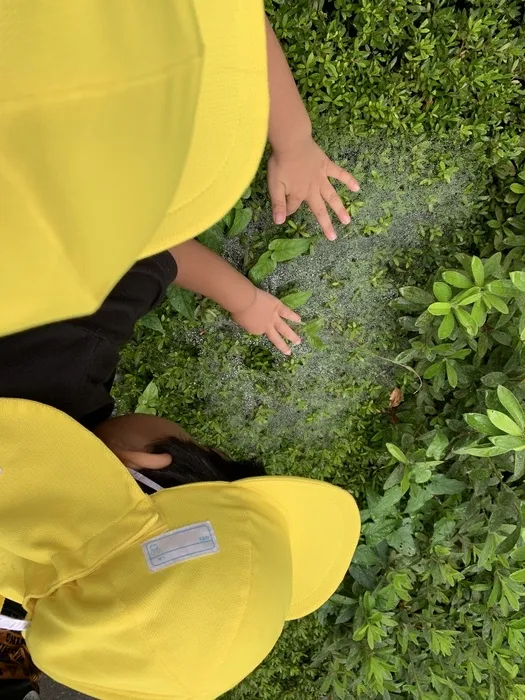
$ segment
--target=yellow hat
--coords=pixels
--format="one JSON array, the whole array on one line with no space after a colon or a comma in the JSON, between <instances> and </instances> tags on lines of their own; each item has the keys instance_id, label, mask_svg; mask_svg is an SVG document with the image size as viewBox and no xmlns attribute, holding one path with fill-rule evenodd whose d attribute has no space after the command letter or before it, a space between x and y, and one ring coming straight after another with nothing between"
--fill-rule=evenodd
<instances>
[{"instance_id":1,"label":"yellow hat","mask_svg":"<svg viewBox=\"0 0 525 700\"><path fill-rule=\"evenodd\" d=\"M255 173L267 136L268 96L263 0L154 0L1 0L0 15L0 335L48 322L93 312L122 275L138 259L183 242L207 229L233 206Z\"/></svg>"},{"instance_id":2,"label":"yellow hat","mask_svg":"<svg viewBox=\"0 0 525 700\"><path fill-rule=\"evenodd\" d=\"M239 481L192 484L145 495L123 465L103 443L66 415L44 405L20 400L0 399L0 503L0 594L23 604L28 612L27 644L37 666L58 681L88 695L109 700L212 700L238 683L264 659L278 639L285 621L307 615L323 604L336 591L350 564L359 537L359 512L348 492L319 481L289 477L259 477Z\"/></svg>"}]
</instances>

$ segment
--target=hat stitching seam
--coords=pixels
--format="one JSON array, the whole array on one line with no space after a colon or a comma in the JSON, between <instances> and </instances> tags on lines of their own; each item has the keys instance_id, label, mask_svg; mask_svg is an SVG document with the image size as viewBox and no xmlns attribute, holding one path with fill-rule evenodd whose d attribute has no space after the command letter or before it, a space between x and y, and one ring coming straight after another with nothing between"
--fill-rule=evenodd
<instances>
[{"instance_id":1,"label":"hat stitching seam","mask_svg":"<svg viewBox=\"0 0 525 700\"><path fill-rule=\"evenodd\" d=\"M85 98L92 99L97 99L106 95L119 93L135 87L145 86L170 76L178 68L202 60L204 55L196 54L180 62L173 62L149 72L128 79L117 81L103 81L93 84L52 90L42 95L40 100L38 94L30 93L19 98L0 100L0 108L6 107L10 109L1 109L0 116L24 107L38 107L61 103L75 102Z\"/></svg>"},{"instance_id":2,"label":"hat stitching seam","mask_svg":"<svg viewBox=\"0 0 525 700\"><path fill-rule=\"evenodd\" d=\"M28 596L24 599L24 603L32 601L43 600L52 595L63 586L79 581L89 576L102 567L105 563L113 558L117 555L140 541L144 535L150 531L152 527L158 525L158 517L153 522L151 516L139 531L124 541L116 544L111 550L107 551L95 562L88 568L64 578L61 578L53 583L46 591L37 596L33 595ZM128 517L137 507L127 512L125 516L114 521L103 531L105 532L112 529L115 525ZM50 558L52 563L56 560L56 554ZM93 537L98 537L103 533L99 533ZM83 549L81 546L75 553Z\"/></svg>"},{"instance_id":3,"label":"hat stitching seam","mask_svg":"<svg viewBox=\"0 0 525 700\"><path fill-rule=\"evenodd\" d=\"M224 172L232 160L232 153L238 147L239 130L239 126L241 119L238 115L235 126L235 135L233 138L231 146L224 158L212 181L207 184L199 191L193 194L193 196L177 206L168 208L166 213L164 219L177 213L196 202L197 200L211 189ZM243 109L239 107L238 114L240 115ZM242 102L243 106L245 106L245 101ZM236 88L238 88L238 83L236 83Z\"/></svg>"}]
</instances>

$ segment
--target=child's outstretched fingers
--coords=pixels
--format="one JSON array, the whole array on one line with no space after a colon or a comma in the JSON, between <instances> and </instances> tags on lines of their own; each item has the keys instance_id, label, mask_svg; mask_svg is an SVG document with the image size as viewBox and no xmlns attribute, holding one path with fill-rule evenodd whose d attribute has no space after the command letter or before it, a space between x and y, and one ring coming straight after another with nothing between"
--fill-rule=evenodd
<instances>
[{"instance_id":1,"label":"child's outstretched fingers","mask_svg":"<svg viewBox=\"0 0 525 700\"><path fill-rule=\"evenodd\" d=\"M271 343L279 350L284 354L289 356L292 352L284 340L279 334L276 329L271 329L266 334Z\"/></svg>"},{"instance_id":2,"label":"child's outstretched fingers","mask_svg":"<svg viewBox=\"0 0 525 700\"><path fill-rule=\"evenodd\" d=\"M331 218L328 212L325 204L320 194L316 193L307 200L310 207L320 226L328 240L332 241L336 240L337 236L332 224Z\"/></svg>"},{"instance_id":3,"label":"child's outstretched fingers","mask_svg":"<svg viewBox=\"0 0 525 700\"><path fill-rule=\"evenodd\" d=\"M301 339L288 325L284 320L281 319L276 323L275 328L280 335L291 342L295 345L299 345L301 343Z\"/></svg>"},{"instance_id":4,"label":"child's outstretched fingers","mask_svg":"<svg viewBox=\"0 0 525 700\"><path fill-rule=\"evenodd\" d=\"M280 303L278 311L279 315L280 316L294 323L301 323L301 317L295 312L282 303Z\"/></svg>"},{"instance_id":5,"label":"child's outstretched fingers","mask_svg":"<svg viewBox=\"0 0 525 700\"><path fill-rule=\"evenodd\" d=\"M326 203L330 206L341 222L341 223L345 225L350 224L351 218L337 192L331 183L327 180L322 187L321 194Z\"/></svg>"},{"instance_id":6,"label":"child's outstretched fingers","mask_svg":"<svg viewBox=\"0 0 525 700\"><path fill-rule=\"evenodd\" d=\"M328 164L326 170L327 176L338 180L347 186L349 190L355 193L361 190L359 184L352 174L337 165L332 161L328 159Z\"/></svg>"},{"instance_id":7,"label":"child's outstretched fingers","mask_svg":"<svg viewBox=\"0 0 525 700\"><path fill-rule=\"evenodd\" d=\"M274 223L281 224L285 222L287 214L287 210L286 191L285 186L277 177L272 175L268 180L269 191L272 207Z\"/></svg>"}]
</instances>

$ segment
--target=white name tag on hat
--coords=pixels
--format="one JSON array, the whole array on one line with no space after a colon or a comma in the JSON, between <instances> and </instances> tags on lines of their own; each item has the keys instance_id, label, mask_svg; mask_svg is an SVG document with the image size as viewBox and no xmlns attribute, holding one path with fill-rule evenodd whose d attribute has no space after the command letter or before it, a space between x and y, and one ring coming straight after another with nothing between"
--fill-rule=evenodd
<instances>
[{"instance_id":1,"label":"white name tag on hat","mask_svg":"<svg viewBox=\"0 0 525 700\"><path fill-rule=\"evenodd\" d=\"M162 534L144 543L142 547L148 566L152 573L182 562L217 553L219 548L214 529L210 522L203 522L168 532Z\"/></svg>"}]
</instances>

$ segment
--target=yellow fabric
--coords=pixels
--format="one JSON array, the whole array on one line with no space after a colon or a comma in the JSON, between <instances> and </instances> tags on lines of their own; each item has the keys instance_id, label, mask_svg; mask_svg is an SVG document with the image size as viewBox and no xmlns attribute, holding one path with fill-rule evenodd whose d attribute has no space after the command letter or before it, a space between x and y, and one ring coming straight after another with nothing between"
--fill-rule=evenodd
<instances>
[{"instance_id":1,"label":"yellow fabric","mask_svg":"<svg viewBox=\"0 0 525 700\"><path fill-rule=\"evenodd\" d=\"M320 482L289 477L264 477L236 482L191 484L146 496L116 457L91 433L64 414L38 403L0 398L0 504L0 594L23 603L32 622L25 636L35 664L50 676L87 695L107 700L212 700L237 684L263 660L277 641L285 621L312 612L331 596L345 575L359 538L359 515L353 498L345 491ZM153 537L205 522L212 523L219 551L151 572L142 545Z\"/></svg>"},{"instance_id":2,"label":"yellow fabric","mask_svg":"<svg viewBox=\"0 0 525 700\"><path fill-rule=\"evenodd\" d=\"M35 0L1 0L0 11L0 335L55 320L93 312L121 276L136 260L196 236L224 215L248 186L260 159L267 134L268 98L263 0Z\"/></svg>"}]
</instances>

